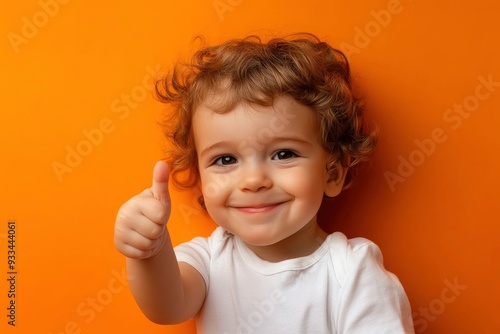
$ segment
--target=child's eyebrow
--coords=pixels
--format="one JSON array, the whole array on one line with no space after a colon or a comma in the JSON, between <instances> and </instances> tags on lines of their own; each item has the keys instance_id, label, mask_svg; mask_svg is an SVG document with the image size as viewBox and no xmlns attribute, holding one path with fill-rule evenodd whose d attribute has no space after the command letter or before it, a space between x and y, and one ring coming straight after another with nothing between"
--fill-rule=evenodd
<instances>
[{"instance_id":1,"label":"child's eyebrow","mask_svg":"<svg viewBox=\"0 0 500 334\"><path fill-rule=\"evenodd\" d=\"M274 137L270 140L267 142L271 143L290 142L295 142L301 144L305 144L310 145L312 144L310 140L305 139L301 137L291 136L283 136L281 137Z\"/></svg>"},{"instance_id":2,"label":"child's eyebrow","mask_svg":"<svg viewBox=\"0 0 500 334\"><path fill-rule=\"evenodd\" d=\"M216 149L220 147L227 147L231 143L227 141L221 141L210 145L202 150L200 152L200 157L201 157L207 154L212 150Z\"/></svg>"},{"instance_id":3,"label":"child's eyebrow","mask_svg":"<svg viewBox=\"0 0 500 334\"><path fill-rule=\"evenodd\" d=\"M311 146L312 145L311 141L300 137L292 136L286 136L282 137L274 137L270 139L264 138L266 139L261 140L257 137L253 142L257 144L260 147L271 144L276 144L288 142L292 142L298 144ZM219 141L208 146L200 151L200 158L208 154L213 150L222 147L234 146L234 143L227 141ZM235 146L239 146L241 144L240 142ZM248 145L251 145L249 140Z\"/></svg>"}]
</instances>

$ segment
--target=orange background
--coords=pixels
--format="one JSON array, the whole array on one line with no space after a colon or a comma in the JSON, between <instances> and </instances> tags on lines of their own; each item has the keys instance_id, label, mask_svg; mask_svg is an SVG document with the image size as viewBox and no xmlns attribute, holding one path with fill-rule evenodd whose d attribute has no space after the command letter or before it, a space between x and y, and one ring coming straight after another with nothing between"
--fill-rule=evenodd
<instances>
[{"instance_id":1,"label":"orange background","mask_svg":"<svg viewBox=\"0 0 500 334\"><path fill-rule=\"evenodd\" d=\"M121 203L150 185L153 163L162 157L163 139L156 122L163 107L150 96L151 72L168 69L178 57L187 57L194 47L190 42L195 35L204 34L210 44L252 33L263 35L309 31L348 52L358 87L366 97L367 114L380 125L380 144L370 167L359 176L357 185L332 202L320 216L330 230L341 230L350 237L363 236L374 240L384 252L386 268L397 274L407 291L415 316L417 333L494 333L500 329L498 309L499 286L499 159L500 143L498 136L500 93L500 50L498 46L500 4L496 1L378 1L312 0L100 1L6 0L0 13L1 56L0 143L1 168L0 181L0 323L1 333L193 333L193 323L169 327L152 324L140 313L121 277L125 260L113 247L113 226L116 213ZM169 225L175 244L199 234L207 235L214 226L195 204L196 193L174 193L174 218ZM17 327L7 326L7 221L17 222ZM73 156L68 168L57 176L53 164L67 165L68 149L83 152L80 161ZM463 116L452 111L465 103ZM387 172L392 173L393 183L387 181ZM94 135L90 147L86 135ZM433 140L433 131L442 131ZM481 84L488 79L494 84Z\"/></svg>"}]
</instances>

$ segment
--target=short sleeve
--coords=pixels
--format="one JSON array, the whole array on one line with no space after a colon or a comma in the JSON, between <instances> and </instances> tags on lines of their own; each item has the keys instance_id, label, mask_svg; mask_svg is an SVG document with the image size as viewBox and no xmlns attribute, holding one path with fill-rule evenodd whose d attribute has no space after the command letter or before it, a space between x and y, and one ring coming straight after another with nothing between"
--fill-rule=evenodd
<instances>
[{"instance_id":1,"label":"short sleeve","mask_svg":"<svg viewBox=\"0 0 500 334\"><path fill-rule=\"evenodd\" d=\"M362 333L388 333L392 334L405 333L414 333L410 305L403 287L396 276L384 268L382 254L378 246L367 239L357 238L348 240L341 234L345 241L336 240L341 243L345 242L346 246L342 252L337 252L337 256L341 255L341 260L336 260L336 275L341 287L337 319L338 333L347 333L351 334Z\"/></svg>"},{"instance_id":2,"label":"short sleeve","mask_svg":"<svg viewBox=\"0 0 500 334\"><path fill-rule=\"evenodd\" d=\"M183 262L188 264L197 270L204 279L207 290L207 292L209 287L210 267L211 259L215 250L217 249L217 245L221 244L227 236L227 234L222 228L218 227L214 231L211 236L207 238L201 237L197 237L187 242L180 244L173 248L178 262Z\"/></svg>"}]
</instances>

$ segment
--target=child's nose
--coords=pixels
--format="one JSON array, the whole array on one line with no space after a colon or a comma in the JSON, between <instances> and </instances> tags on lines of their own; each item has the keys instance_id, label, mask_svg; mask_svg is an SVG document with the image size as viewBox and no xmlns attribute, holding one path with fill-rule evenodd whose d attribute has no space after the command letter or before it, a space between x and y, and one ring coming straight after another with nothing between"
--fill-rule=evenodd
<instances>
[{"instance_id":1,"label":"child's nose","mask_svg":"<svg viewBox=\"0 0 500 334\"><path fill-rule=\"evenodd\" d=\"M262 189L266 189L271 187L273 183L271 179L266 171L265 167L258 164L248 164L250 165L243 166L240 181L240 189L248 191L258 191Z\"/></svg>"}]
</instances>

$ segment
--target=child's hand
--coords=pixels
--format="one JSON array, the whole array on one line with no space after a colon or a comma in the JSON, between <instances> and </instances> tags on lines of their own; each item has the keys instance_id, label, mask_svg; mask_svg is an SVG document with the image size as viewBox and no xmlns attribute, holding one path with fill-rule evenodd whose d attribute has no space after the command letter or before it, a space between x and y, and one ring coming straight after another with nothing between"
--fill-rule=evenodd
<instances>
[{"instance_id":1,"label":"child's hand","mask_svg":"<svg viewBox=\"0 0 500 334\"><path fill-rule=\"evenodd\" d=\"M166 230L165 225L170 215L170 198L168 190L168 165L162 161L158 161L154 167L153 176L152 187L145 190L132 198L122 205L118 212L115 224L115 229L114 240L116 248L125 256L134 259L146 259L155 256L161 250L168 238L168 233Z\"/></svg>"}]
</instances>

